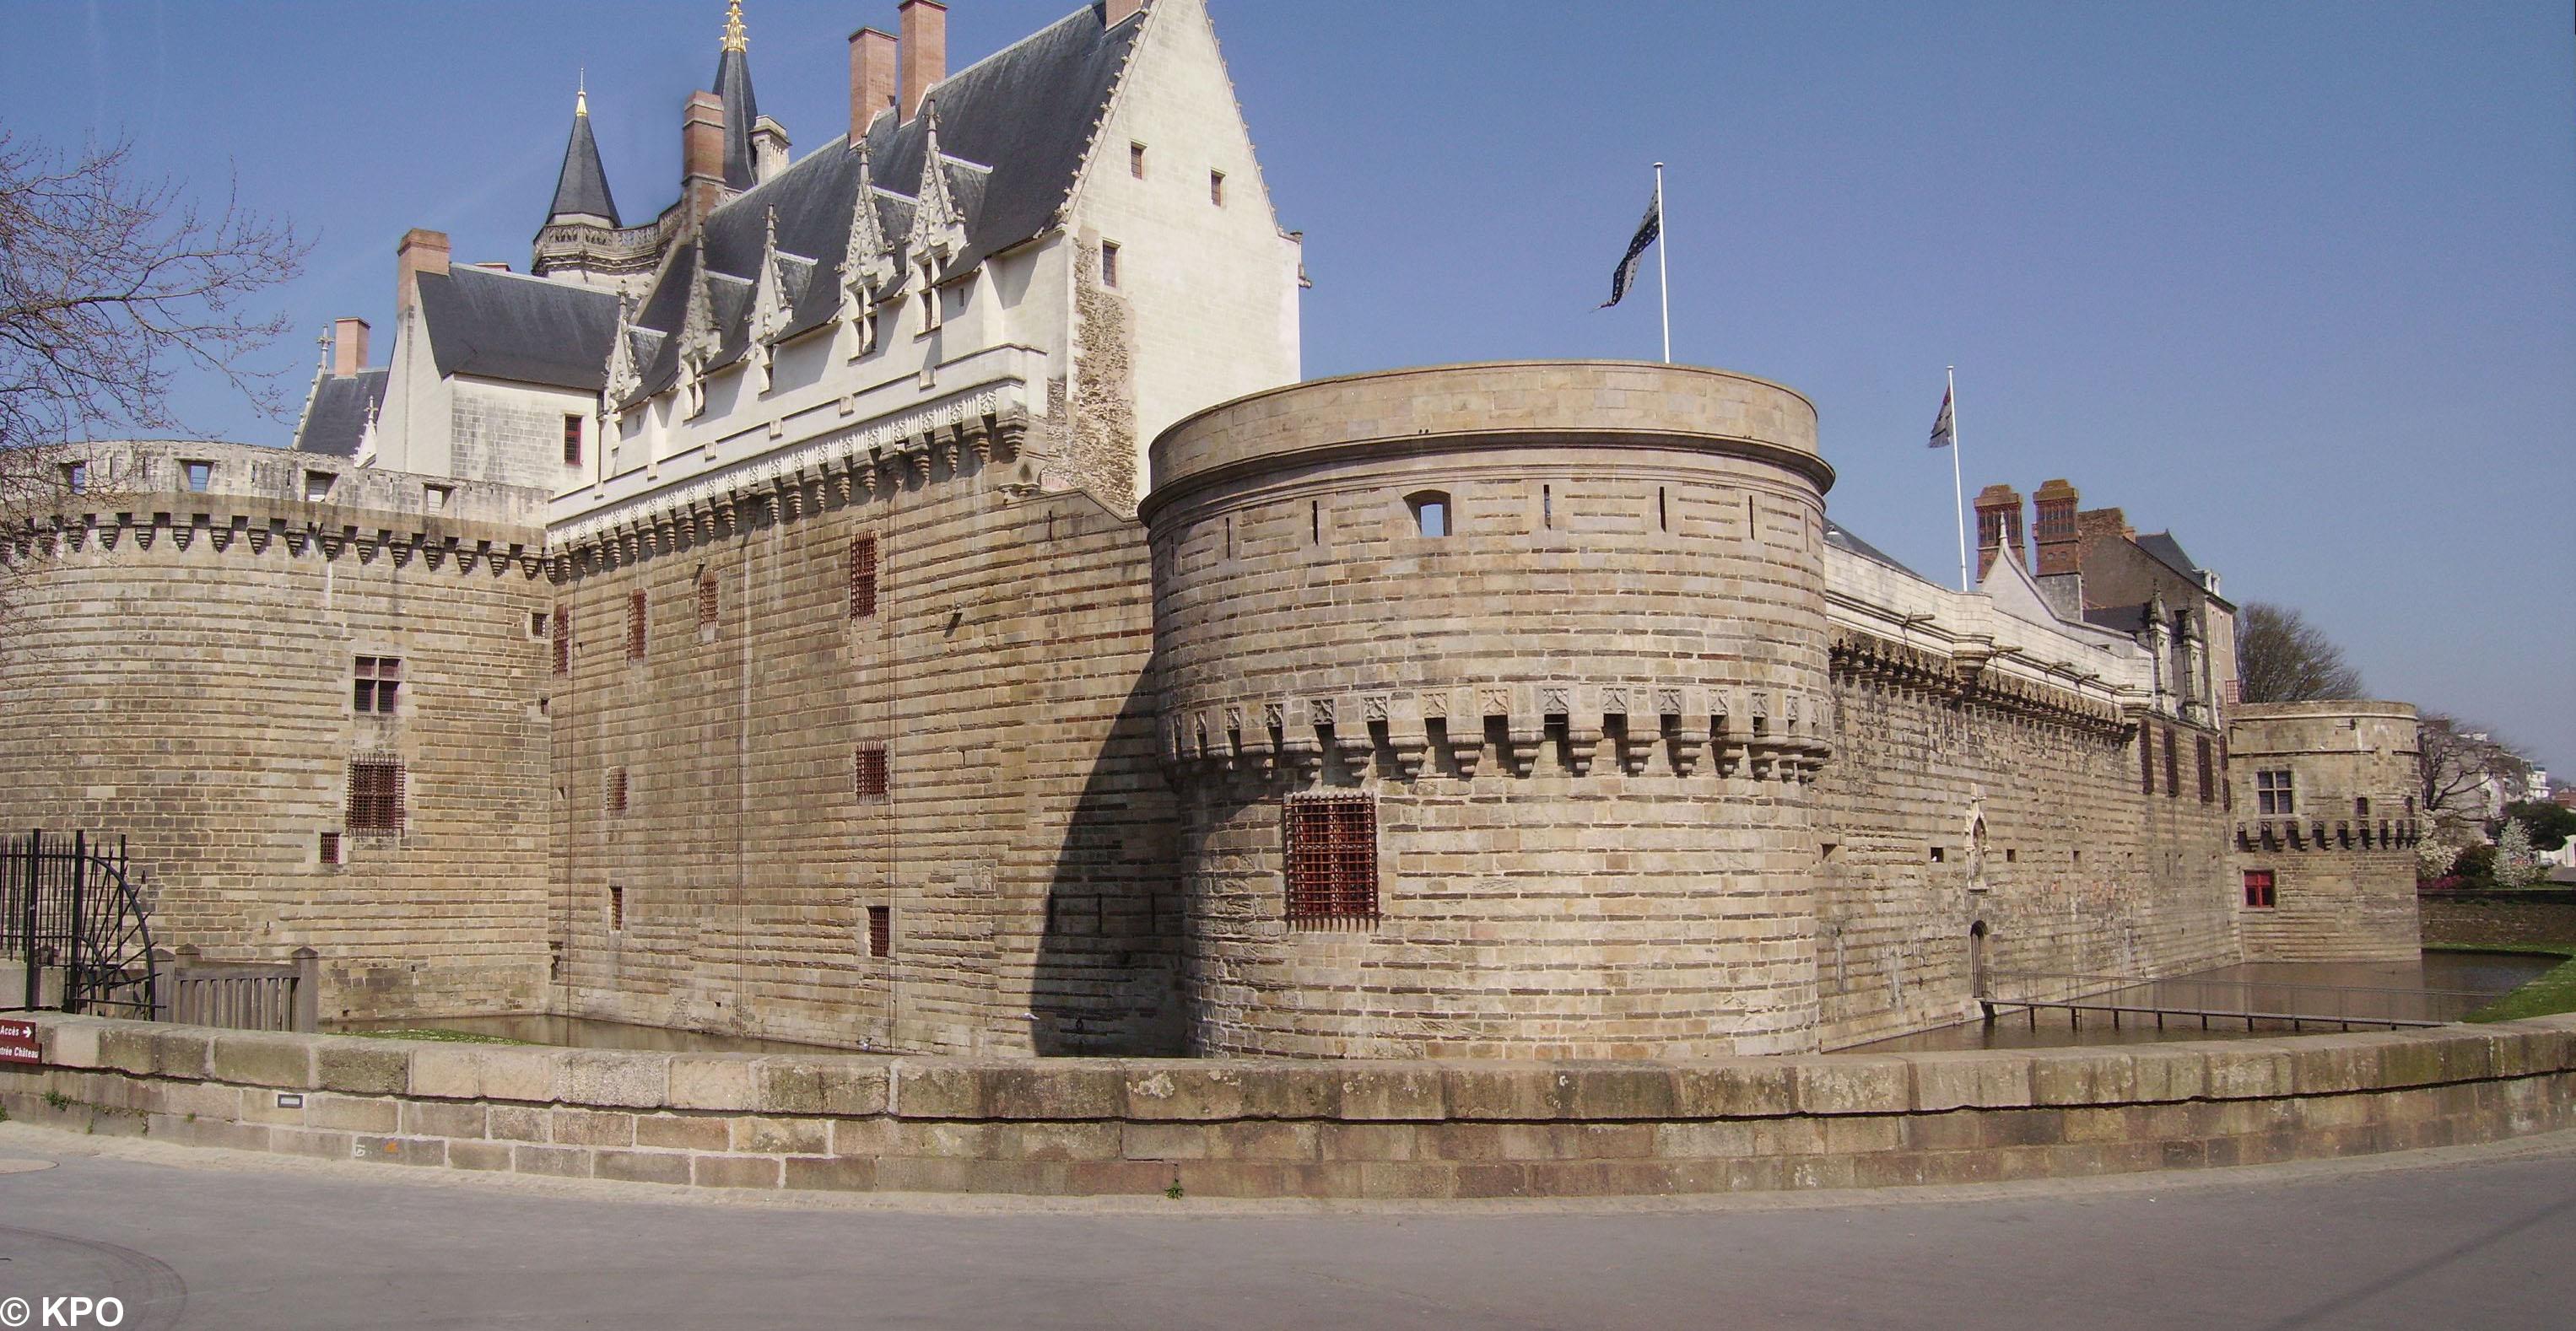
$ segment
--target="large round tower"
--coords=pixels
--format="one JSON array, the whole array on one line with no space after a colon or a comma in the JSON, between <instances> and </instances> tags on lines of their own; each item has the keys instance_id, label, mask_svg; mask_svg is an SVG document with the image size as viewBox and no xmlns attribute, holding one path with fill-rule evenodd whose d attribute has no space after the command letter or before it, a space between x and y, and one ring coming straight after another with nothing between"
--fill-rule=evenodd
<instances>
[{"instance_id":1,"label":"large round tower","mask_svg":"<svg viewBox=\"0 0 2576 1331\"><path fill-rule=\"evenodd\" d=\"M1817 454L1813 405L1783 386L1717 370L1621 362L1542 362L1419 368L1298 384L1213 407L1170 428L1151 447L1154 488L1142 506L1154 552L1157 666L1164 745L1183 799L1189 1002L1199 1052L1367 1056L1659 1057L1812 1049L1817 1008L1808 781L1825 755L1827 676L1822 499L1833 473Z\"/></svg>"}]
</instances>

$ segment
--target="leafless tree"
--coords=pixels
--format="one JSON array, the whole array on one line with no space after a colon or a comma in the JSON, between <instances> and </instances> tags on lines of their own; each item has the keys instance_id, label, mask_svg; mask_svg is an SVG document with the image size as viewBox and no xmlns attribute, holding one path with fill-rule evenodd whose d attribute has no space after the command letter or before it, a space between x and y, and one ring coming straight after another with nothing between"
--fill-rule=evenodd
<instances>
[{"instance_id":1,"label":"leafless tree","mask_svg":"<svg viewBox=\"0 0 2576 1331\"><path fill-rule=\"evenodd\" d=\"M176 181L135 179L129 143L89 147L68 156L41 150L0 130L0 524L12 528L59 495L67 483L61 465L82 440L118 433L187 435L168 407L175 376L190 369L219 374L267 414L282 417L287 406L276 371L260 370L251 361L286 329L285 315L258 317L245 308L253 294L297 276L308 247L284 222L242 210L231 197L212 215L188 201Z\"/></svg>"},{"instance_id":2,"label":"leafless tree","mask_svg":"<svg viewBox=\"0 0 2576 1331\"><path fill-rule=\"evenodd\" d=\"M2346 662L2342 649L2294 609L2262 602L2250 602L2243 607L2236 638L2242 702L2271 703L2359 698L2365 690L2359 673Z\"/></svg>"},{"instance_id":3,"label":"leafless tree","mask_svg":"<svg viewBox=\"0 0 2576 1331\"><path fill-rule=\"evenodd\" d=\"M2436 711L2420 713L2418 795L2423 816L2438 828L2452 829L2474 840L2483 835L2483 824L2499 812L2503 804L2520 797L2520 783L2527 779L2533 764L2520 748L2482 725Z\"/></svg>"}]
</instances>

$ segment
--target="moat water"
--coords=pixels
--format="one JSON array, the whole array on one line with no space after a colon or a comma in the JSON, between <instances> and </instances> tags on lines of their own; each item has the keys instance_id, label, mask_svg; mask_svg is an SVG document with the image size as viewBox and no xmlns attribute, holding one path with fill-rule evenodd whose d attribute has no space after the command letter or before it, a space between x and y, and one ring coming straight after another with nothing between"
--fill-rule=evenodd
<instances>
[{"instance_id":1,"label":"moat water","mask_svg":"<svg viewBox=\"0 0 2576 1331\"><path fill-rule=\"evenodd\" d=\"M2328 1019L2294 1021L2244 1017L2122 1014L2116 1023L2107 1012L2000 1006L1995 1021L1976 1021L1849 1047L1859 1051L1890 1052L2079 1046L2229 1038L2265 1038L2342 1029L2333 1018L2345 1014L2361 1022L2379 1015L2413 1021L2454 1021L2558 966L2564 958L2539 954L2475 954L2427 951L2414 962L2249 963L2125 986L2107 982L2076 987L2088 1004L2230 1012L2288 1013ZM2358 1023L2352 1029L2385 1029ZM2013 992L2004 981L1996 992Z\"/></svg>"}]
</instances>

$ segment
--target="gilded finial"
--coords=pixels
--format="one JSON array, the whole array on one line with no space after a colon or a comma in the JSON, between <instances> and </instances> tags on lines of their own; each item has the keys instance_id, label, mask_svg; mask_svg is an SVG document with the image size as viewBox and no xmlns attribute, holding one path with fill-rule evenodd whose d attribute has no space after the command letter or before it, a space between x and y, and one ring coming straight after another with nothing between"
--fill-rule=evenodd
<instances>
[{"instance_id":1,"label":"gilded finial","mask_svg":"<svg viewBox=\"0 0 2576 1331\"><path fill-rule=\"evenodd\" d=\"M586 67L577 76L576 117L586 117L587 113L586 98Z\"/></svg>"},{"instance_id":2,"label":"gilded finial","mask_svg":"<svg viewBox=\"0 0 2576 1331\"><path fill-rule=\"evenodd\" d=\"M724 51L739 52L747 51L747 34L742 20L740 0L729 0L727 17L722 46Z\"/></svg>"}]
</instances>

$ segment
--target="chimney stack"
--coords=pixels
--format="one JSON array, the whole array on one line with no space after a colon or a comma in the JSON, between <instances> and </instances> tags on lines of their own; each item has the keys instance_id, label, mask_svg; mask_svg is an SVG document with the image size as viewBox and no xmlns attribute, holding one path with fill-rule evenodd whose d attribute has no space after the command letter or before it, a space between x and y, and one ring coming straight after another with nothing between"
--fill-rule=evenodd
<instances>
[{"instance_id":1,"label":"chimney stack","mask_svg":"<svg viewBox=\"0 0 2576 1331\"><path fill-rule=\"evenodd\" d=\"M717 94L702 90L691 93L684 108L682 193L695 219L705 219L720 202L725 185L724 144L724 106Z\"/></svg>"},{"instance_id":2,"label":"chimney stack","mask_svg":"<svg viewBox=\"0 0 2576 1331\"><path fill-rule=\"evenodd\" d=\"M1999 483L1983 488L1973 503L1978 521L1978 582L1983 583L1998 555L2008 550L2014 560L2028 568L2027 557L2023 548L2023 498L2008 485Z\"/></svg>"},{"instance_id":3,"label":"chimney stack","mask_svg":"<svg viewBox=\"0 0 2576 1331\"><path fill-rule=\"evenodd\" d=\"M904 0L899 9L901 35L899 109L900 118L907 122L916 115L929 89L946 77L946 6L938 0Z\"/></svg>"},{"instance_id":4,"label":"chimney stack","mask_svg":"<svg viewBox=\"0 0 2576 1331\"><path fill-rule=\"evenodd\" d=\"M864 137L876 114L894 106L898 90L896 37L870 27L863 27L849 37L850 75L850 140L853 144Z\"/></svg>"},{"instance_id":5,"label":"chimney stack","mask_svg":"<svg viewBox=\"0 0 2576 1331\"><path fill-rule=\"evenodd\" d=\"M2034 572L2041 576L2080 573L2082 549L2077 520L2079 493L2065 478L2053 478L2044 482L2034 494L2036 559Z\"/></svg>"},{"instance_id":6,"label":"chimney stack","mask_svg":"<svg viewBox=\"0 0 2576 1331\"><path fill-rule=\"evenodd\" d=\"M449 270L451 247L448 236L441 232L415 228L406 232L398 244L397 267L398 284L396 310L398 317L412 309L417 300L417 276L422 273L447 274Z\"/></svg>"},{"instance_id":7,"label":"chimney stack","mask_svg":"<svg viewBox=\"0 0 2576 1331\"><path fill-rule=\"evenodd\" d=\"M351 317L335 319L333 335L333 377L348 378L367 368L370 325L363 319Z\"/></svg>"},{"instance_id":8,"label":"chimney stack","mask_svg":"<svg viewBox=\"0 0 2576 1331\"><path fill-rule=\"evenodd\" d=\"M1105 25L1113 27L1147 6L1147 0L1105 0Z\"/></svg>"}]
</instances>

